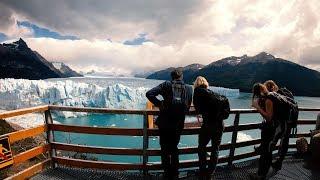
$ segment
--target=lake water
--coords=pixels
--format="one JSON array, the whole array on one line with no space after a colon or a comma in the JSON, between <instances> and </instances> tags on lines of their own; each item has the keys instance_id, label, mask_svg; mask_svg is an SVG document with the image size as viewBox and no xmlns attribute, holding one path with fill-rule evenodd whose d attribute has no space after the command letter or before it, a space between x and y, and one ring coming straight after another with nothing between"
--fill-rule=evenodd
<instances>
[{"instance_id":1,"label":"lake water","mask_svg":"<svg viewBox=\"0 0 320 180\"><path fill-rule=\"evenodd\" d=\"M69 133L55 132L55 141L94 146L111 147L142 148L142 137L115 136L103 135L93 135L73 133ZM101 114L91 114L91 115L72 118L56 118L54 119L63 124L99 127L111 127L134 128L142 128L143 117L138 115L123 115ZM133 88L137 88L141 87L150 88L157 85L163 81L136 78L71 78L72 81L96 84L103 87L118 83ZM231 93L233 95L228 97L232 108L242 109L246 109L250 108L251 97L251 93L241 93L237 96ZM93 154L88 155L93 156L101 160L107 161L128 162L141 162L143 157L135 156L98 155ZM320 98L308 97L296 97L300 107L320 107ZM260 138L260 130L250 130L248 131L243 131L238 134L238 141L244 141L252 139ZM182 136L178 147L184 147L197 146L197 135L189 135L187 136ZM240 124L253 123L262 121L261 115L256 114L241 114L240 119ZM300 112L300 119L316 119L317 113L315 112ZM159 148L159 142L157 137L149 137L149 148ZM236 154L252 151L254 147L250 146L248 147L236 149ZM310 129L314 129L314 126L307 125L309 126L299 126L298 132L308 132ZM222 143L226 143L231 141L231 133L224 133ZM196 154L189 155L181 155L180 158L182 160L198 158ZM231 115L225 122L226 126L233 125L234 115ZM161 161L159 157L149 157L149 162ZM220 156L228 155L229 151L220 151ZM188 117L189 120L196 119L193 117ZM48 81L56 81L57 79L52 79ZM291 142L295 142L294 138ZM65 79L58 79L61 80L67 80ZM136 107L141 109L142 107Z\"/></svg>"}]
</instances>

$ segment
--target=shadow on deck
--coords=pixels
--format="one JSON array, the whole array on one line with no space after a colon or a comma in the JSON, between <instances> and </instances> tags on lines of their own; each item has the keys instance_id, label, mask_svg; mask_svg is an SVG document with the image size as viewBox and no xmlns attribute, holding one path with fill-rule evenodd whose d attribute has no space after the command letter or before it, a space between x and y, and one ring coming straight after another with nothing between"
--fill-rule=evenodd
<instances>
[{"instance_id":1,"label":"shadow on deck","mask_svg":"<svg viewBox=\"0 0 320 180\"><path fill-rule=\"evenodd\" d=\"M143 174L138 172L112 171L108 171L92 169L85 169L75 168L63 166L59 166L54 169L48 169L38 174L31 178L32 180L49 179L73 180L78 179L108 179L113 180L131 179L140 180L144 179ZM271 179L283 180L288 179L297 180L308 179L313 180L320 179L320 171L315 171L311 170L306 167L305 160L300 158L296 158L289 156L284 162L281 170L275 173L271 168L267 177ZM219 166L215 174L215 179L228 179L232 180L237 179L249 179L249 174L257 172L257 160L244 161L246 162L235 163L233 167L229 168L226 166ZM197 179L196 171L192 170L187 171L183 171L179 174L182 175L180 179L189 180L193 180ZM151 172L149 176L145 179L155 180L162 179L161 173Z\"/></svg>"}]
</instances>

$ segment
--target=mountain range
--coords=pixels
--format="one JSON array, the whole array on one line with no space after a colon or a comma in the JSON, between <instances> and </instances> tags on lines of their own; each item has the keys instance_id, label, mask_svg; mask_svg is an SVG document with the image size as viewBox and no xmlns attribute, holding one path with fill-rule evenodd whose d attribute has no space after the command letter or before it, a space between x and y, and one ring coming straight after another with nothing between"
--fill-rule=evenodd
<instances>
[{"instance_id":1,"label":"mountain range","mask_svg":"<svg viewBox=\"0 0 320 180\"><path fill-rule=\"evenodd\" d=\"M62 63L58 66L58 62L54 64L48 61L42 56L37 52L30 49L24 40L20 38L18 41L11 43L6 43L0 44L0 78L31 79L38 79L57 78L61 78L77 76L81 76L66 65Z\"/></svg>"},{"instance_id":2,"label":"mountain range","mask_svg":"<svg viewBox=\"0 0 320 180\"><path fill-rule=\"evenodd\" d=\"M269 53L262 52L254 56L250 56L244 55L239 57L233 56L221 59L205 66L199 65L199 68L193 68L190 72L189 66L183 67L184 71L184 80L191 85L197 76L204 76L209 81L210 85L215 86L238 89L242 92L251 92L252 86L257 82L263 82L267 80L273 80L281 87L285 87L291 90L295 95L304 96L320 96L320 74L319 72L281 58L277 58ZM170 72L173 68L168 68L168 69L157 71L148 76L147 79L151 79L170 80Z\"/></svg>"}]
</instances>

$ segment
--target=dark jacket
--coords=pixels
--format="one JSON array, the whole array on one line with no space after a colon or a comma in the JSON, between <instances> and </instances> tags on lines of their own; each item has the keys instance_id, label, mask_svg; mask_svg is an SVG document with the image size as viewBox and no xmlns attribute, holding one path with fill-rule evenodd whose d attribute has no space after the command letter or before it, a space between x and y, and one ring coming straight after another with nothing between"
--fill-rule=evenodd
<instances>
[{"instance_id":1,"label":"dark jacket","mask_svg":"<svg viewBox=\"0 0 320 180\"><path fill-rule=\"evenodd\" d=\"M192 88L190 85L186 85L186 91L185 95L186 105L185 109L181 110L182 111L173 110L170 105L171 105L173 93L172 92L172 82L170 81L166 81L155 87L153 88L146 93L146 96L149 100L152 103L156 106L160 108L160 114L157 120L157 121L159 128L175 128L178 126L183 127L186 111L188 111L190 107L192 100ZM160 100L156 97L160 95L163 97L163 100ZM178 81L176 82L185 84L184 83L183 81Z\"/></svg>"},{"instance_id":2,"label":"dark jacket","mask_svg":"<svg viewBox=\"0 0 320 180\"><path fill-rule=\"evenodd\" d=\"M223 120L219 119L217 119L218 112L217 111L217 104L214 103L217 102L211 98L214 98L215 93L209 89L200 86L194 89L193 103L195 108L196 112L202 115L203 121L203 126L208 126L212 127L214 126L219 129L222 128L223 130Z\"/></svg>"}]
</instances>

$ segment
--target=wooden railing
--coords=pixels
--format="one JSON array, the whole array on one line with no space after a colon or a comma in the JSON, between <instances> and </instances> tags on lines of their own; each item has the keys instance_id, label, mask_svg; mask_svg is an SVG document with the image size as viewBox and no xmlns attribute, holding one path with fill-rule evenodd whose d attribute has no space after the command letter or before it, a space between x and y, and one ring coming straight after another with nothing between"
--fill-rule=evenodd
<instances>
[{"instance_id":1,"label":"wooden railing","mask_svg":"<svg viewBox=\"0 0 320 180\"><path fill-rule=\"evenodd\" d=\"M54 167L58 164L86 168L97 168L115 170L142 170L146 175L149 170L160 170L161 166L160 162L156 163L151 163L147 160L149 156L160 156L160 149L149 148L149 136L159 136L158 130L154 128L149 128L149 123L153 115L158 115L160 111L154 110L126 110L99 108L88 108L76 107L54 106L50 105L5 112L0 114L0 119L37 112L44 112L45 116L45 124L40 126L11 133L1 136L8 136L11 144L19 140L29 137L33 137L45 133L47 134L47 143L43 145L14 156L14 165L25 161L44 153L48 153L50 158L25 170L11 178L29 177L43 169L46 165L50 164ZM95 127L59 124L54 124L50 111L65 111L112 114L132 114L143 115L143 128L115 128ZM143 136L143 144L141 148L126 148L104 147L62 143L55 141L54 131L78 133L123 136ZM253 157L258 155L253 151L240 154L235 154L235 149L258 144L262 141L257 139L241 142L237 142L238 131L259 129L261 123L240 124L240 115L257 113L256 110L246 109L234 109L230 112L236 116L235 117L233 125L225 127L225 132L232 132L231 141L232 142L220 145L220 150L229 150L229 156L219 157L219 163L228 163L228 165L232 165L234 161ZM116 155L125 155L142 156L142 163L126 163L86 160L75 159L67 157L62 157L57 155L57 151L67 151L83 153L105 154ZM180 168L198 167L198 159L190 160L180 161ZM197 147L185 147L179 149L179 154L194 154L198 152ZM200 127L186 128L182 131L182 135L195 135L199 133ZM312 125L316 123L316 119L312 120L299 120L299 125ZM300 108L300 111L312 111L319 112L320 108ZM291 137L308 137L310 133L304 132ZM191 110L188 115L195 115L195 111ZM296 147L292 143L289 148ZM210 150L211 146L206 148Z\"/></svg>"},{"instance_id":2,"label":"wooden railing","mask_svg":"<svg viewBox=\"0 0 320 180\"><path fill-rule=\"evenodd\" d=\"M10 133L6 134L0 136L0 138L5 137L9 137L9 143L12 144L18 141L28 138L37 136L42 134L48 131L47 123L39 126ZM45 144L38 146L20 153L13 156L13 166L16 166L42 154L46 154L51 149L51 145L47 142ZM0 113L0 120L5 120L3 119L13 117L32 113L39 113L44 112L49 110L49 108L46 104L45 106L41 106L10 111ZM43 161L8 178L9 179L24 179L33 175L41 171L52 161L50 157Z\"/></svg>"}]
</instances>

